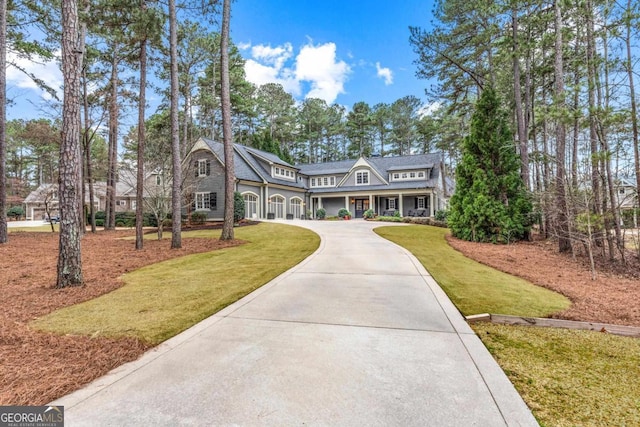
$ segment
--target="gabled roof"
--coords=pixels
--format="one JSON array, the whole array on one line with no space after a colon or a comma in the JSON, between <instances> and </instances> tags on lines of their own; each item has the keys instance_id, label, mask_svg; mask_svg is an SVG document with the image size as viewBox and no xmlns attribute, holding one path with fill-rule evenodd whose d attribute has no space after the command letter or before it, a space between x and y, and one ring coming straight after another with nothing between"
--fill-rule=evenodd
<instances>
[{"instance_id":1,"label":"gabled roof","mask_svg":"<svg viewBox=\"0 0 640 427\"><path fill-rule=\"evenodd\" d=\"M377 170L376 166L367 161L364 157L360 157L353 165L345 177L338 183L338 187L344 188L342 185L353 173L356 168L366 167L370 169L385 185L389 184L387 180L379 170Z\"/></svg>"},{"instance_id":2,"label":"gabled roof","mask_svg":"<svg viewBox=\"0 0 640 427\"><path fill-rule=\"evenodd\" d=\"M299 169L278 158L276 155L238 144L234 144L234 164L235 174L237 179L264 183L265 182L284 185L293 187L304 188L303 183L296 181L289 181L272 177L270 170L266 170L258 159L265 161L270 164L276 164L289 167L290 168ZM207 138L199 138L213 153L224 166L224 144ZM196 143L192 151L199 149L206 148L201 144Z\"/></svg>"}]
</instances>

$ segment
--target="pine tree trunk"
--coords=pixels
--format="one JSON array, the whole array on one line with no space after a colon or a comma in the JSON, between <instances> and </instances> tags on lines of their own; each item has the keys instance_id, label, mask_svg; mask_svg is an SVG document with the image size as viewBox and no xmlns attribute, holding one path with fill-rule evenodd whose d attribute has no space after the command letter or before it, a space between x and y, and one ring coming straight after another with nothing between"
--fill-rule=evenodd
<instances>
[{"instance_id":1,"label":"pine tree trunk","mask_svg":"<svg viewBox=\"0 0 640 427\"><path fill-rule=\"evenodd\" d=\"M571 250L571 242L569 238L569 230L565 184L565 179L566 175L565 171L566 127L562 118L558 118L556 124L556 177L555 181L556 185L556 205L555 226L558 234L559 252L567 252ZM561 112L565 110L564 96L565 98L564 79L563 60L562 13L559 0L556 0L554 4L555 14L555 59L554 63L555 85L554 89L557 105L557 109Z\"/></svg>"},{"instance_id":2,"label":"pine tree trunk","mask_svg":"<svg viewBox=\"0 0 640 427\"><path fill-rule=\"evenodd\" d=\"M182 178L180 148L178 116L178 102L179 94L178 71L177 38L177 21L176 4L175 0L169 0L170 47L171 76L170 93L171 103L170 110L171 132L172 170L173 179L172 186L172 233L171 248L176 249L181 248L181 190Z\"/></svg>"},{"instance_id":3,"label":"pine tree trunk","mask_svg":"<svg viewBox=\"0 0 640 427\"><path fill-rule=\"evenodd\" d=\"M527 132L526 132L523 108L522 101L520 67L519 58L520 56L518 38L518 18L515 3L512 10L512 26L513 48L512 60L513 62L515 108L520 155L521 167L521 175L527 191L530 189L530 180Z\"/></svg>"},{"instance_id":4,"label":"pine tree trunk","mask_svg":"<svg viewBox=\"0 0 640 427\"><path fill-rule=\"evenodd\" d=\"M235 180L233 151L233 140L231 126L231 109L230 94L229 71L229 55L228 51L230 18L230 0L224 0L223 7L222 32L221 37L221 96L223 135L224 150L225 156L225 203L223 228L221 236L221 240L232 240L234 237L234 192Z\"/></svg>"},{"instance_id":5,"label":"pine tree trunk","mask_svg":"<svg viewBox=\"0 0 640 427\"><path fill-rule=\"evenodd\" d=\"M86 72L86 68L83 68L83 93L84 115L84 136L83 134L84 143L85 157L86 181L89 193L89 213L91 230L92 234L96 232L95 217L95 211L94 202L95 198L92 172L91 149L91 142L92 138L91 135L89 110Z\"/></svg>"},{"instance_id":6,"label":"pine tree trunk","mask_svg":"<svg viewBox=\"0 0 640 427\"><path fill-rule=\"evenodd\" d=\"M637 199L636 208L640 202L640 148L639 141L638 118L637 105L635 96L634 75L633 70L631 41L632 35L631 17L632 9L632 0L627 0L626 12L627 14L625 22L626 32L625 41L627 58L626 59L626 65L629 83L632 132L632 141L634 157L636 182L636 194Z\"/></svg>"},{"instance_id":7,"label":"pine tree trunk","mask_svg":"<svg viewBox=\"0 0 640 427\"><path fill-rule=\"evenodd\" d=\"M6 102L6 29L7 0L0 0L0 244L8 243L8 229L6 211L7 211L6 198Z\"/></svg>"},{"instance_id":8,"label":"pine tree trunk","mask_svg":"<svg viewBox=\"0 0 640 427\"><path fill-rule=\"evenodd\" d=\"M112 54L112 65L110 82L111 90L109 104L109 120L108 163L106 196L105 217L104 230L115 229L115 212L116 190L116 178L118 123L118 67L119 63L117 47L114 47Z\"/></svg>"},{"instance_id":9,"label":"pine tree trunk","mask_svg":"<svg viewBox=\"0 0 640 427\"><path fill-rule=\"evenodd\" d=\"M59 170L60 174L59 183L60 230L59 235L59 254L57 268L57 287L79 286L83 284L81 252L81 221L79 209L79 180L81 163L80 148L80 76L82 64L82 53L79 49L78 38L78 7L77 0L62 0L62 63L64 87L62 138L60 149Z\"/></svg>"},{"instance_id":10,"label":"pine tree trunk","mask_svg":"<svg viewBox=\"0 0 640 427\"><path fill-rule=\"evenodd\" d=\"M144 217L143 212L144 167L145 137L145 118L146 96L147 51L147 45L146 34L140 41L139 63L140 71L138 117L138 131L137 162L136 197L136 241L135 248L139 250L143 249L144 244L143 233L143 223ZM141 8L144 12L146 8L146 0L141 0Z\"/></svg>"}]
</instances>

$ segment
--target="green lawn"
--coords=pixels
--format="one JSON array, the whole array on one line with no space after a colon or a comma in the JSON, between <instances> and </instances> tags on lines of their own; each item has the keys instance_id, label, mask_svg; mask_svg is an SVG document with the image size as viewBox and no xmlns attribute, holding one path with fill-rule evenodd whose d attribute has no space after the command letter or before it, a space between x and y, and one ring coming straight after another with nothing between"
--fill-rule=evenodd
<instances>
[{"instance_id":1,"label":"green lawn","mask_svg":"<svg viewBox=\"0 0 640 427\"><path fill-rule=\"evenodd\" d=\"M479 323L472 326L531 409L541 425L558 427L571 426L640 426L640 339L609 335L597 332L568 330L549 328L520 327Z\"/></svg>"},{"instance_id":2,"label":"green lawn","mask_svg":"<svg viewBox=\"0 0 640 427\"><path fill-rule=\"evenodd\" d=\"M640 340L587 331L574 331L551 328L521 327L479 323L472 326L520 393L541 425L558 427L571 426L639 426L640 420ZM410 250L435 278L464 315L486 312L527 316L544 316L566 307L570 303L564 297L467 259L448 245L444 237L448 230L427 226L379 227L376 232Z\"/></svg>"},{"instance_id":3,"label":"green lawn","mask_svg":"<svg viewBox=\"0 0 640 427\"><path fill-rule=\"evenodd\" d=\"M9 233L18 232L47 232L51 233L52 232L50 224L43 224L38 226L28 227L9 227L8 230ZM59 224L54 224L54 228L55 232L59 231Z\"/></svg>"},{"instance_id":4,"label":"green lawn","mask_svg":"<svg viewBox=\"0 0 640 427\"><path fill-rule=\"evenodd\" d=\"M448 229L421 225L414 225L403 227L381 227L375 229L376 233L406 248L416 256L447 294L452 301L464 315L486 313L515 315L531 317L544 317L569 307L570 301L562 295L530 283L522 279L503 273L467 258L449 246L444 238Z\"/></svg>"},{"instance_id":5,"label":"green lawn","mask_svg":"<svg viewBox=\"0 0 640 427\"><path fill-rule=\"evenodd\" d=\"M264 223L256 226L236 228L235 237L249 242L237 247L177 258L142 268L123 276L125 285L117 290L98 298L57 311L35 321L30 325L36 329L64 334L76 334L114 337L133 336L151 344L157 344L175 335L241 298L300 262L319 247L319 237L309 230L282 224ZM205 230L183 233L184 237L218 238L221 230Z\"/></svg>"}]
</instances>

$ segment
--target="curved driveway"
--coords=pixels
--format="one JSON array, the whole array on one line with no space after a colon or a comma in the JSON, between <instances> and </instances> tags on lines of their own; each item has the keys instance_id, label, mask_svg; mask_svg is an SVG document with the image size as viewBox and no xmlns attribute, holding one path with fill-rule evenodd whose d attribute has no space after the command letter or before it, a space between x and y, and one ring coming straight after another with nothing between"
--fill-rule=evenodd
<instances>
[{"instance_id":1,"label":"curved driveway","mask_svg":"<svg viewBox=\"0 0 640 427\"><path fill-rule=\"evenodd\" d=\"M523 401L471 329L425 269L406 250L377 236L371 229L381 224L355 220L351 221L303 221L287 222L315 230L322 238L321 246L312 256L257 291L144 355L141 359L121 367L87 387L54 403L64 405L67 426L146 425L220 425L469 426L538 425Z\"/></svg>"}]
</instances>

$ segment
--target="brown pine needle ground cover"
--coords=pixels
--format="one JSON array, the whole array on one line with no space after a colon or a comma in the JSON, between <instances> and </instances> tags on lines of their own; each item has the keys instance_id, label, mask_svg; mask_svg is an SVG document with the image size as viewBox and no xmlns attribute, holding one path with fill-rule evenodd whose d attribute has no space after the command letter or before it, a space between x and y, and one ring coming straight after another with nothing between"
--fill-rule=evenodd
<instances>
[{"instance_id":1,"label":"brown pine needle ground cover","mask_svg":"<svg viewBox=\"0 0 640 427\"><path fill-rule=\"evenodd\" d=\"M60 336L34 331L26 327L29 321L60 308L91 299L122 286L121 275L144 266L177 257L214 250L236 245L241 242L222 242L216 239L194 238L182 238L183 249L169 250L169 241L145 240L143 250L136 252L134 240L124 240L120 238L134 235L134 230L87 233L82 242L83 270L86 287L61 290L51 289L55 285L58 242L58 233L10 232L8 244L0 245L0 372L0 405L33 405L44 404L76 389L122 364L138 358L148 347L134 339L113 339L72 336Z\"/></svg>"},{"instance_id":2,"label":"brown pine needle ground cover","mask_svg":"<svg viewBox=\"0 0 640 427\"><path fill-rule=\"evenodd\" d=\"M525 279L533 283L558 292L568 297L572 302L571 307L553 316L562 319L608 323L631 326L640 326L640 265L632 253L627 258L628 264L624 266L618 265L614 268L606 266L598 266L597 280L592 280L586 257L578 255L575 259L569 254L558 254L557 243L550 241L523 242L507 245L496 245L488 243L473 243L460 240L447 235L447 239L450 245L468 257L499 270Z\"/></svg>"}]
</instances>

